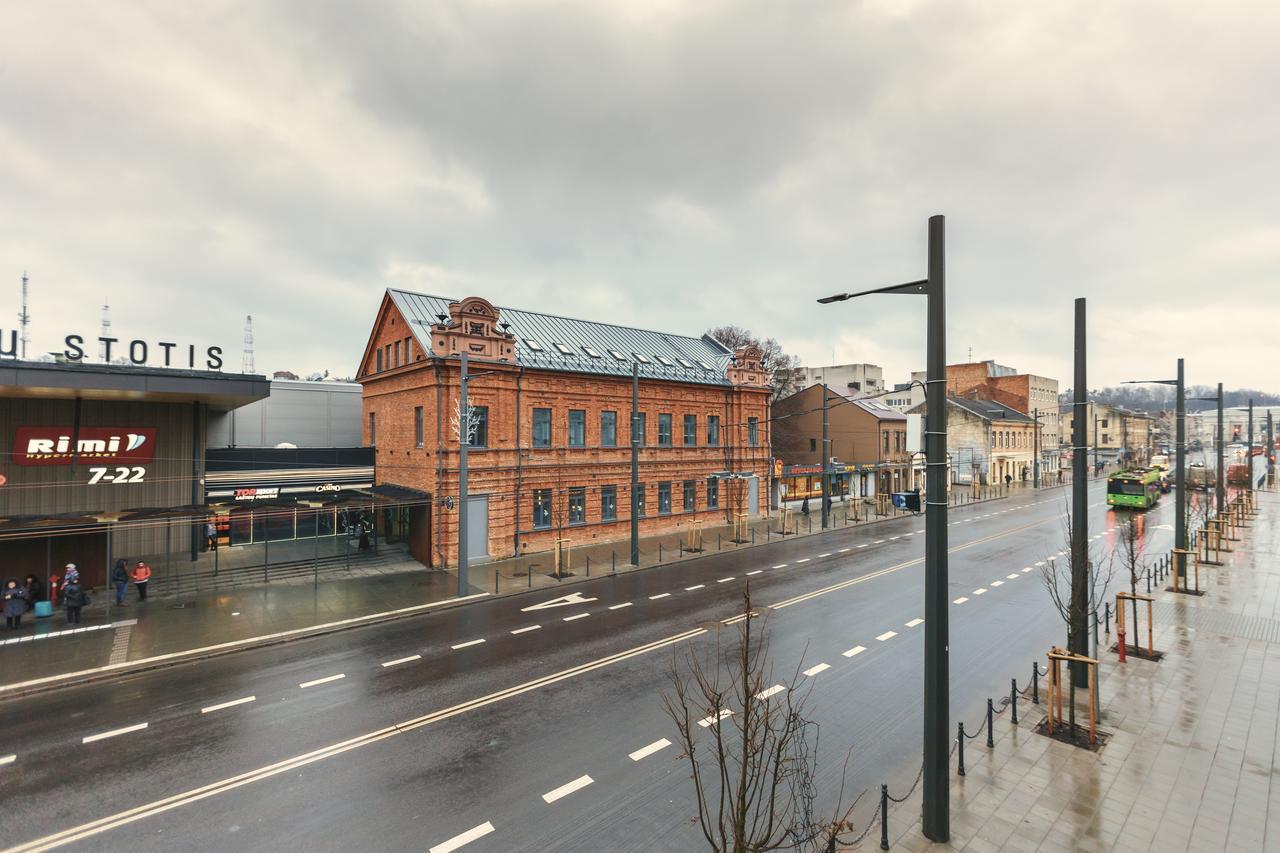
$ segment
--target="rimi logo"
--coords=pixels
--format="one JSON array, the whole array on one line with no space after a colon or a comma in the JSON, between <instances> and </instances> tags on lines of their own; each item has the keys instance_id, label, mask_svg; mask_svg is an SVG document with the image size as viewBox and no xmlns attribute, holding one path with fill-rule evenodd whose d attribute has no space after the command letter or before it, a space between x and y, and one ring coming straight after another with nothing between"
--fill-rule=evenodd
<instances>
[{"instance_id":1,"label":"rimi logo","mask_svg":"<svg viewBox=\"0 0 1280 853\"><path fill-rule=\"evenodd\" d=\"M136 428L81 427L78 432L68 427L20 427L17 432L14 443L14 463L21 465L68 465L74 462L147 462L153 458L156 435L155 428Z\"/></svg>"}]
</instances>

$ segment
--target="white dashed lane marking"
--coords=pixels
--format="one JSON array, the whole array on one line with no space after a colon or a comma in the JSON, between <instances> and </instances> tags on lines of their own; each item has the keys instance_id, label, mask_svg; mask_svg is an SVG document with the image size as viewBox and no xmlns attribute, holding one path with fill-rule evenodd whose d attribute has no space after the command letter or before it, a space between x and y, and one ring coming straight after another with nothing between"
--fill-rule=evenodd
<instances>
[{"instance_id":1,"label":"white dashed lane marking","mask_svg":"<svg viewBox=\"0 0 1280 853\"><path fill-rule=\"evenodd\" d=\"M484 643L487 641L483 638L478 639L464 642L452 645L450 649L456 650Z\"/></svg>"},{"instance_id":2,"label":"white dashed lane marking","mask_svg":"<svg viewBox=\"0 0 1280 853\"><path fill-rule=\"evenodd\" d=\"M788 564L784 563L783 564L779 564L771 567L774 569L781 569L787 567Z\"/></svg>"},{"instance_id":3,"label":"white dashed lane marking","mask_svg":"<svg viewBox=\"0 0 1280 853\"><path fill-rule=\"evenodd\" d=\"M832 555L828 552L829 553L823 553L818 555L818 558L825 558L830 556Z\"/></svg>"},{"instance_id":4,"label":"white dashed lane marking","mask_svg":"<svg viewBox=\"0 0 1280 853\"><path fill-rule=\"evenodd\" d=\"M633 761L639 761L671 745L671 742L667 739L663 738L629 754L629 758Z\"/></svg>"},{"instance_id":5,"label":"white dashed lane marking","mask_svg":"<svg viewBox=\"0 0 1280 853\"><path fill-rule=\"evenodd\" d=\"M958 605L967 602L970 598L962 596L953 601L953 605L954 604Z\"/></svg>"},{"instance_id":6,"label":"white dashed lane marking","mask_svg":"<svg viewBox=\"0 0 1280 853\"><path fill-rule=\"evenodd\" d=\"M616 610L632 606L632 602L626 602L619 604L608 607L607 609L612 610Z\"/></svg>"},{"instance_id":7,"label":"white dashed lane marking","mask_svg":"<svg viewBox=\"0 0 1280 853\"><path fill-rule=\"evenodd\" d=\"M764 570L753 570L755 571L747 572L746 575L748 576L752 576L760 574Z\"/></svg>"},{"instance_id":8,"label":"white dashed lane marking","mask_svg":"<svg viewBox=\"0 0 1280 853\"><path fill-rule=\"evenodd\" d=\"M728 577L725 577L717 580L717 583L723 583L732 581L735 579L733 575Z\"/></svg>"},{"instance_id":9,"label":"white dashed lane marking","mask_svg":"<svg viewBox=\"0 0 1280 853\"><path fill-rule=\"evenodd\" d=\"M493 824L486 822L430 848L428 853L452 853L464 846L495 831Z\"/></svg>"},{"instance_id":10,"label":"white dashed lane marking","mask_svg":"<svg viewBox=\"0 0 1280 853\"><path fill-rule=\"evenodd\" d=\"M6 756L0 756L0 766L6 765L12 763L16 760L16 755L8 755Z\"/></svg>"},{"instance_id":11,"label":"white dashed lane marking","mask_svg":"<svg viewBox=\"0 0 1280 853\"><path fill-rule=\"evenodd\" d=\"M838 549L838 553L846 553L850 551L851 549L847 547L845 548Z\"/></svg>"},{"instance_id":12,"label":"white dashed lane marking","mask_svg":"<svg viewBox=\"0 0 1280 853\"><path fill-rule=\"evenodd\" d=\"M990 583L990 587L998 587L1003 585L1004 581L1000 580L996 580Z\"/></svg>"},{"instance_id":13,"label":"white dashed lane marking","mask_svg":"<svg viewBox=\"0 0 1280 853\"><path fill-rule=\"evenodd\" d=\"M882 642L886 641L898 635L896 631L887 631L876 637L875 639Z\"/></svg>"},{"instance_id":14,"label":"white dashed lane marking","mask_svg":"<svg viewBox=\"0 0 1280 853\"><path fill-rule=\"evenodd\" d=\"M1024 573L1030 572L1033 570L1032 567L1026 567L1021 570Z\"/></svg>"},{"instance_id":15,"label":"white dashed lane marking","mask_svg":"<svg viewBox=\"0 0 1280 853\"><path fill-rule=\"evenodd\" d=\"M1008 580L1018 579L1021 576L1017 573L1011 573L1006 576L1007 581Z\"/></svg>"},{"instance_id":16,"label":"white dashed lane marking","mask_svg":"<svg viewBox=\"0 0 1280 853\"><path fill-rule=\"evenodd\" d=\"M148 723L144 722L138 724L92 735L87 736L82 739L82 743L86 744L105 739L145 729L148 727Z\"/></svg>"},{"instance_id":17,"label":"white dashed lane marking","mask_svg":"<svg viewBox=\"0 0 1280 853\"><path fill-rule=\"evenodd\" d=\"M796 561L797 564L808 562L811 558L802 558L797 560Z\"/></svg>"},{"instance_id":18,"label":"white dashed lane marking","mask_svg":"<svg viewBox=\"0 0 1280 853\"><path fill-rule=\"evenodd\" d=\"M732 715L733 711L730 709L722 709L719 713L718 717L713 714L697 722L700 727L707 728L725 718Z\"/></svg>"},{"instance_id":19,"label":"white dashed lane marking","mask_svg":"<svg viewBox=\"0 0 1280 853\"><path fill-rule=\"evenodd\" d=\"M858 645L842 653L843 656L851 658L865 651L866 650L864 646Z\"/></svg>"},{"instance_id":20,"label":"white dashed lane marking","mask_svg":"<svg viewBox=\"0 0 1280 853\"><path fill-rule=\"evenodd\" d=\"M868 545L864 543L865 544L860 544L855 547L859 548L859 549L868 547Z\"/></svg>"},{"instance_id":21,"label":"white dashed lane marking","mask_svg":"<svg viewBox=\"0 0 1280 853\"><path fill-rule=\"evenodd\" d=\"M202 714L208 713L256 701L256 696L249 696L238 699L225 702L202 708L201 711ZM387 664L383 664L385 667Z\"/></svg>"},{"instance_id":22,"label":"white dashed lane marking","mask_svg":"<svg viewBox=\"0 0 1280 853\"><path fill-rule=\"evenodd\" d=\"M760 700L765 700L785 689L784 685L776 684L756 694L756 698Z\"/></svg>"},{"instance_id":23,"label":"white dashed lane marking","mask_svg":"<svg viewBox=\"0 0 1280 853\"><path fill-rule=\"evenodd\" d=\"M663 593L649 596L649 600L658 600L670 596L670 593Z\"/></svg>"},{"instance_id":24,"label":"white dashed lane marking","mask_svg":"<svg viewBox=\"0 0 1280 853\"><path fill-rule=\"evenodd\" d=\"M803 675L812 677L830 668L830 665L825 663L821 663L803 671Z\"/></svg>"},{"instance_id":25,"label":"white dashed lane marking","mask_svg":"<svg viewBox=\"0 0 1280 853\"><path fill-rule=\"evenodd\" d=\"M706 584L698 584L685 588L685 591L693 591L704 588Z\"/></svg>"},{"instance_id":26,"label":"white dashed lane marking","mask_svg":"<svg viewBox=\"0 0 1280 853\"><path fill-rule=\"evenodd\" d=\"M548 805L558 800L592 784L594 780L588 775L583 775L574 780L548 792L541 796Z\"/></svg>"},{"instance_id":27,"label":"white dashed lane marking","mask_svg":"<svg viewBox=\"0 0 1280 853\"><path fill-rule=\"evenodd\" d=\"M984 594L988 591L986 588L978 588L973 591L973 595L978 596Z\"/></svg>"},{"instance_id":28,"label":"white dashed lane marking","mask_svg":"<svg viewBox=\"0 0 1280 853\"><path fill-rule=\"evenodd\" d=\"M924 622L924 619L920 618L915 618L905 623L905 627L910 628L916 627Z\"/></svg>"},{"instance_id":29,"label":"white dashed lane marking","mask_svg":"<svg viewBox=\"0 0 1280 853\"><path fill-rule=\"evenodd\" d=\"M304 689L323 684L344 679L346 674L340 673L335 675L300 683L299 688Z\"/></svg>"},{"instance_id":30,"label":"white dashed lane marking","mask_svg":"<svg viewBox=\"0 0 1280 853\"><path fill-rule=\"evenodd\" d=\"M408 656L380 663L380 666L384 668L391 667L421 659L421 655L419 654Z\"/></svg>"},{"instance_id":31,"label":"white dashed lane marking","mask_svg":"<svg viewBox=\"0 0 1280 853\"><path fill-rule=\"evenodd\" d=\"M536 624L517 629L515 629L510 632L512 635L516 635L540 629L541 625Z\"/></svg>"},{"instance_id":32,"label":"white dashed lane marking","mask_svg":"<svg viewBox=\"0 0 1280 853\"><path fill-rule=\"evenodd\" d=\"M579 619L588 617L591 613L587 613L582 613L576 614L569 616L563 617L562 621L574 621Z\"/></svg>"}]
</instances>

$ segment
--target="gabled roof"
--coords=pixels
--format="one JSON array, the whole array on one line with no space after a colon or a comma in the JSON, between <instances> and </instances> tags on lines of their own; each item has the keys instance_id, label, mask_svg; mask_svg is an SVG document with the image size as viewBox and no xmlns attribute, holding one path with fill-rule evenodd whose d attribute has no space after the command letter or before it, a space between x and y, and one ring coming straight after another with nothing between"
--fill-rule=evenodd
<instances>
[{"instance_id":1,"label":"gabled roof","mask_svg":"<svg viewBox=\"0 0 1280 853\"><path fill-rule=\"evenodd\" d=\"M847 400L854 405L882 420L907 421L907 415L887 405L882 398L869 396L862 392L849 389L841 389L827 385L827 390Z\"/></svg>"},{"instance_id":2,"label":"gabled roof","mask_svg":"<svg viewBox=\"0 0 1280 853\"><path fill-rule=\"evenodd\" d=\"M706 334L700 338L496 306L500 315L499 324L516 337L516 363L532 368L630 377L634 363L642 378L729 386L726 370L732 362L732 351ZM449 305L460 300L389 288L388 295L408 324L423 351L433 355L431 326L439 322L438 315L449 315Z\"/></svg>"},{"instance_id":3,"label":"gabled roof","mask_svg":"<svg viewBox=\"0 0 1280 853\"><path fill-rule=\"evenodd\" d=\"M1032 423L1031 417L997 401L981 399L971 399L952 395L948 395L948 400L953 404L984 420L1001 420L1026 423Z\"/></svg>"}]
</instances>

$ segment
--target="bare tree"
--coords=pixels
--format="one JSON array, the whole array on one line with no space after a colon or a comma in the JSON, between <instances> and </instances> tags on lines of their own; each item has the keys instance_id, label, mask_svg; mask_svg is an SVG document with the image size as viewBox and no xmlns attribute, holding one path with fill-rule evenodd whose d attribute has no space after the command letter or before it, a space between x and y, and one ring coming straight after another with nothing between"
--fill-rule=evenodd
<instances>
[{"instance_id":1,"label":"bare tree","mask_svg":"<svg viewBox=\"0 0 1280 853\"><path fill-rule=\"evenodd\" d=\"M772 389L771 400L776 400L789 395L799 389L800 378L797 374L801 366L800 359L785 352L779 342L773 338L761 339L745 328L733 325L726 325L708 329L705 334L713 338L732 351L744 346L753 345L759 348L762 354L762 366L772 373Z\"/></svg>"},{"instance_id":2,"label":"bare tree","mask_svg":"<svg viewBox=\"0 0 1280 853\"><path fill-rule=\"evenodd\" d=\"M1041 568L1041 579L1055 608L1067 626L1068 634L1066 648L1076 649L1073 625L1081 624L1072 593L1072 580L1076 570L1074 551L1072 547L1074 529L1070 507L1067 503L1063 529L1065 558L1060 560L1055 556L1048 557ZM1114 574L1114 563L1110 557L1103 561L1094 561L1092 547L1086 543L1085 558L1090 583L1088 611L1084 621L1096 631L1096 625L1100 622L1097 605L1106 599ZM1070 687L1069 721L1072 733L1076 730L1075 711L1075 691L1078 686L1072 677Z\"/></svg>"},{"instance_id":3,"label":"bare tree","mask_svg":"<svg viewBox=\"0 0 1280 853\"><path fill-rule=\"evenodd\" d=\"M803 686L799 666L786 683L774 683L767 629L755 627L763 618L753 612L749 590L744 594L745 618L735 624L735 643L725 648L718 632L712 649L700 655L691 643L683 655L674 655L669 676L672 688L662 694L663 707L676 725L685 755L689 759L700 828L710 849L719 853L745 853L781 849L826 850L841 833L851 829L850 818L858 799L844 806L844 773L831 817L817 819L815 781L818 751L818 725L808 717L809 688Z\"/></svg>"},{"instance_id":4,"label":"bare tree","mask_svg":"<svg viewBox=\"0 0 1280 853\"><path fill-rule=\"evenodd\" d=\"M1121 563L1128 577L1131 595L1138 595L1138 585L1146 579L1149 569L1145 562L1144 517L1131 514L1120 524L1120 557ZM1135 654L1140 654L1140 649L1137 641L1138 603L1136 599L1131 599L1133 615L1132 628L1130 633L1134 635L1133 650Z\"/></svg>"}]
</instances>

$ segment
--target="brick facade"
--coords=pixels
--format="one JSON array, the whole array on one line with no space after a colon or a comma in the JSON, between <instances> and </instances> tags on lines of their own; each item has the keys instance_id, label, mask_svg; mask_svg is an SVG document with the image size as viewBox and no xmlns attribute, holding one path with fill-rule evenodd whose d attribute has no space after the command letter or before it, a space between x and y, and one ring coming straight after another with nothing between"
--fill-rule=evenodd
<instances>
[{"instance_id":1,"label":"brick facade","mask_svg":"<svg viewBox=\"0 0 1280 853\"><path fill-rule=\"evenodd\" d=\"M444 499L458 495L460 361L454 353L469 352L468 403L488 413L479 446L468 447L468 494L487 499L489 556L495 559L553 548L556 537L570 538L574 546L629 537L632 383L629 375L604 376L517 362L514 334L501 330L501 310L476 297L450 305L450 317L430 328L432 352L423 352L397 306L388 298L383 303L359 371L364 393L364 439L376 447L377 482L414 488L432 495L432 564L453 564L457 555L457 508L448 508ZM721 375L723 385L642 377L639 383L639 410L646 426L638 460L645 513L640 524L642 537L682 527L697 519L708 526L732 522L737 513L748 513L749 475L756 476L756 512L766 511L769 467L769 377L755 348L742 348ZM685 415L696 417L693 445L685 443ZM710 444L709 419L718 419L717 444ZM692 485L693 510L685 511L685 483ZM660 439L660 415L670 415L669 445L665 425ZM604 517L611 503L615 518Z\"/></svg>"}]
</instances>

